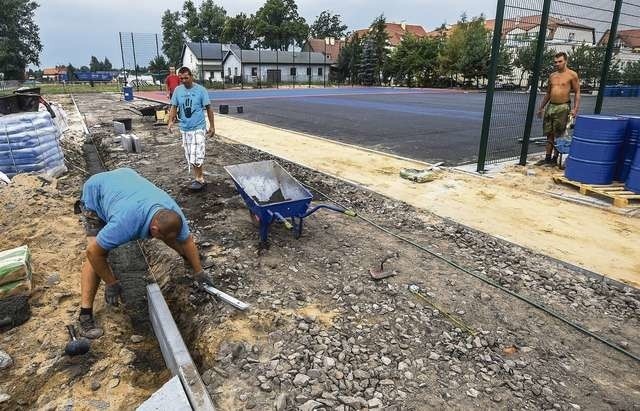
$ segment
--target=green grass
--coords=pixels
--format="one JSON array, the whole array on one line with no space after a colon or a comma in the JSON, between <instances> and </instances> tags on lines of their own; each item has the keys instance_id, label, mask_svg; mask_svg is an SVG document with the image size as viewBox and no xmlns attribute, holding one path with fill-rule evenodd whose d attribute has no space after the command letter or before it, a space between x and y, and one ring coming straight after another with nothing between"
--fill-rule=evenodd
<instances>
[{"instance_id":1,"label":"green grass","mask_svg":"<svg viewBox=\"0 0 640 411\"><path fill-rule=\"evenodd\" d=\"M122 92L122 85L115 83L100 83L96 82L93 87L87 83L68 84L56 83L39 83L34 86L41 88L41 94L46 95L56 94L83 93L119 92ZM148 86L142 86L138 89L141 91L153 91L161 89L156 85L150 85ZM0 91L0 95L12 94L15 89L5 89ZM27 87L33 86L28 82L23 85ZM134 92L137 91L134 86Z\"/></svg>"},{"instance_id":2,"label":"green grass","mask_svg":"<svg viewBox=\"0 0 640 411\"><path fill-rule=\"evenodd\" d=\"M81 83L83 84L44 84L40 85L42 94L46 94L89 93L112 92L122 92L122 85L111 83L94 83L94 88L89 84ZM151 86L143 86L138 89L141 91L159 90L159 86L149 85ZM133 91L137 91L136 87Z\"/></svg>"}]
</instances>

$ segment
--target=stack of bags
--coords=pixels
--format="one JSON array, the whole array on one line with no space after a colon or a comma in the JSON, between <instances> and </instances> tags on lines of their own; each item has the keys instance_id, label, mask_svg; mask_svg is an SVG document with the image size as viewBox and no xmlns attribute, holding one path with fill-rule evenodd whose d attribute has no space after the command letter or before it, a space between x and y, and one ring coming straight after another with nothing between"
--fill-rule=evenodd
<instances>
[{"instance_id":1,"label":"stack of bags","mask_svg":"<svg viewBox=\"0 0 640 411\"><path fill-rule=\"evenodd\" d=\"M0 299L15 295L24 294L29 294L32 286L32 273L30 255L27 245L16 248L0 252Z\"/></svg>"},{"instance_id":2,"label":"stack of bags","mask_svg":"<svg viewBox=\"0 0 640 411\"><path fill-rule=\"evenodd\" d=\"M24 323L29 319L31 315L29 301L32 285L32 274L30 254L27 246L23 246L14 249L0 252L0 330L4 331L8 328L14 327Z\"/></svg>"},{"instance_id":3,"label":"stack of bags","mask_svg":"<svg viewBox=\"0 0 640 411\"><path fill-rule=\"evenodd\" d=\"M66 171L64 164L64 155L59 144L60 130L48 111L28 112L0 116L0 172L12 177L19 173L32 172L48 172L54 174Z\"/></svg>"}]
</instances>

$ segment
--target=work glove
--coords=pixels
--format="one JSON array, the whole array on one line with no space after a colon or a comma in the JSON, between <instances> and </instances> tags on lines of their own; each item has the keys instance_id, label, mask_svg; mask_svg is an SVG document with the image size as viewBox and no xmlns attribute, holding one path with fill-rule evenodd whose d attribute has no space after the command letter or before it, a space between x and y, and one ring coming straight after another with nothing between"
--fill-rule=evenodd
<instances>
[{"instance_id":1,"label":"work glove","mask_svg":"<svg viewBox=\"0 0 640 411\"><path fill-rule=\"evenodd\" d=\"M124 303L123 289L118 280L112 284L106 285L105 290L105 299L106 303L113 306L117 306L120 302Z\"/></svg>"},{"instance_id":2,"label":"work glove","mask_svg":"<svg viewBox=\"0 0 640 411\"><path fill-rule=\"evenodd\" d=\"M203 284L203 283L210 286L213 286L213 282L210 273L207 272L203 270L200 271L194 274L194 279L198 284L199 285Z\"/></svg>"}]
</instances>

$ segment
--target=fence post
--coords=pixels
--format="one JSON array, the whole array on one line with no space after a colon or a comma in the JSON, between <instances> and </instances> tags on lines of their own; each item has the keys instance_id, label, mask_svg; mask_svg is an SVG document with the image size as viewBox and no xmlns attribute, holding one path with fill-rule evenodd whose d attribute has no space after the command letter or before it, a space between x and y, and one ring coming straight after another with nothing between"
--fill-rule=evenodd
<instances>
[{"instance_id":1,"label":"fence post","mask_svg":"<svg viewBox=\"0 0 640 411\"><path fill-rule=\"evenodd\" d=\"M243 56L243 50L241 46L240 49L240 73L241 89L243 89L244 81L244 75Z\"/></svg>"},{"instance_id":2,"label":"fence post","mask_svg":"<svg viewBox=\"0 0 640 411\"><path fill-rule=\"evenodd\" d=\"M220 43L220 50L221 62L222 82L222 88L224 91L225 87L225 70L224 63L223 65L224 59L223 45L224 44Z\"/></svg>"},{"instance_id":3,"label":"fence post","mask_svg":"<svg viewBox=\"0 0 640 411\"><path fill-rule=\"evenodd\" d=\"M615 42L621 9L623 0L616 0L608 39L600 80L599 88L594 113L596 114L600 114L602 109L603 100L606 84L611 62L613 49Z\"/></svg>"},{"instance_id":4,"label":"fence post","mask_svg":"<svg viewBox=\"0 0 640 411\"><path fill-rule=\"evenodd\" d=\"M136 81L136 91L139 91L139 87L138 68L136 57L135 46L134 35L132 31L131 33L131 37L133 54L134 64L135 73Z\"/></svg>"},{"instance_id":5,"label":"fence post","mask_svg":"<svg viewBox=\"0 0 640 411\"><path fill-rule=\"evenodd\" d=\"M502 32L505 4L505 0L498 0L496 14L492 43L492 50L490 68L484 110L480 144L478 157L477 172L483 172L485 166L489 132L490 128L494 93L495 89L495 82L497 75L497 68L499 60Z\"/></svg>"},{"instance_id":6,"label":"fence post","mask_svg":"<svg viewBox=\"0 0 640 411\"><path fill-rule=\"evenodd\" d=\"M119 32L120 47L121 51L122 65L122 70L124 77L124 84L126 87L127 81L127 76L125 64L123 47L122 38L122 32ZM69 75L68 77L68 81L72 81L72 80Z\"/></svg>"},{"instance_id":7,"label":"fence post","mask_svg":"<svg viewBox=\"0 0 640 411\"><path fill-rule=\"evenodd\" d=\"M156 57L158 61L160 56L159 52L159 48L158 35L156 32L155 36L156 50ZM161 92L162 90L162 86L163 82L160 80L159 81L159 86ZM158 78L160 79L160 76Z\"/></svg>"},{"instance_id":8,"label":"fence post","mask_svg":"<svg viewBox=\"0 0 640 411\"><path fill-rule=\"evenodd\" d=\"M202 41L201 39L199 43L200 47L200 71L201 85L205 86L204 71L204 65L203 46Z\"/></svg>"},{"instance_id":9,"label":"fence post","mask_svg":"<svg viewBox=\"0 0 640 411\"><path fill-rule=\"evenodd\" d=\"M309 44L308 59L308 69L309 73L308 78L308 88L311 88L313 71L312 72L311 61L311 47Z\"/></svg>"},{"instance_id":10,"label":"fence post","mask_svg":"<svg viewBox=\"0 0 640 411\"><path fill-rule=\"evenodd\" d=\"M527 115L526 119L519 164L523 166L526 165L528 150L533 119L535 114L535 107L537 98L542 60L544 53L550 9L551 0L544 0L543 8L538 36L535 60L532 74L531 89L529 98Z\"/></svg>"},{"instance_id":11,"label":"fence post","mask_svg":"<svg viewBox=\"0 0 640 411\"><path fill-rule=\"evenodd\" d=\"M262 70L261 61L261 48L259 45L258 50L258 84L260 89L262 88L261 79L261 72L262 74L261 68Z\"/></svg>"}]
</instances>

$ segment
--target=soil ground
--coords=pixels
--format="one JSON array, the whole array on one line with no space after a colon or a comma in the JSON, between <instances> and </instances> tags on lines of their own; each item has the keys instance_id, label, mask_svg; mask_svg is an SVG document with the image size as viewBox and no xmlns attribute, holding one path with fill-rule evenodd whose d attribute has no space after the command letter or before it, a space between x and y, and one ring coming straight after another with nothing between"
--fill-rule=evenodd
<instances>
[{"instance_id":1,"label":"soil ground","mask_svg":"<svg viewBox=\"0 0 640 411\"><path fill-rule=\"evenodd\" d=\"M422 252L360 219L323 211L308 217L300 240L279 224L270 229L270 248L259 248L257 230L223 166L276 157L220 137L209 142L206 167L209 184L206 192L194 194L184 188L190 181L178 136L128 111L116 93L78 96L78 105L108 168L132 167L174 196L185 212L218 288L253 305L248 312L239 312L194 288L182 259L164 245L154 240L143 243L152 280L158 281L218 409L386 409L399 410L493 408L510 409L639 409L640 405L640 363L441 260L441 256L545 306L633 353L640 353L640 292L635 288L591 276L539 253L535 247L527 248L529 232L520 226L537 227L537 218L526 224L501 219L492 225L479 218L478 227L493 233L510 225L520 246L470 229L428 211L430 207L445 218L448 209L465 224L469 214L460 212L465 201L490 202L500 212L500 203L523 196L547 208L538 193L545 185L523 170L513 170L483 187L464 174L446 173L444 178L425 185L398 188L397 163L384 172L366 170L362 161L371 151L326 151L313 139L300 150L275 158L295 177L382 226L431 250L433 254ZM100 291L95 314L107 333L93 344L91 354L73 359L60 355L67 339L63 326L76 318L79 295L78 273L83 256L84 235L72 208L84 178L79 116L73 116L67 161L73 171L55 182L22 175L12 185L0 188L0 250L28 243L33 253L35 277L30 321L1 335L0 349L10 354L15 364L0 375L0 392L11 397L0 404L0 409L132 409L170 378L151 331L133 323L130 309L105 308ZM145 143L142 154L125 153L114 140L113 117L134 117L133 130ZM249 132L236 122L220 118L219 131L232 139L234 131L263 144L269 137L260 130ZM563 218L569 228L584 213L595 219L621 217L609 212L582 206ZM384 267L394 276L376 283L369 277L369 269L391 254ZM585 267L611 251L605 243L583 250ZM414 198L434 197L438 190L419 196L411 187L441 189L439 201L414 204ZM636 220L625 216L617 225L634 242ZM598 231L573 237L584 247ZM380 195L386 189L405 194L401 201ZM426 301L407 291L411 283L422 288ZM310 165L305 150L327 163ZM379 186L357 180L379 175ZM453 183L475 189L464 197ZM355 165L339 168L344 157L355 159ZM314 192L316 202L328 202L318 191ZM576 248L562 255L579 256ZM72 115L70 101L61 99ZM607 223L602 229L616 231ZM340 179L326 175L334 171Z\"/></svg>"},{"instance_id":2,"label":"soil ground","mask_svg":"<svg viewBox=\"0 0 640 411\"><path fill-rule=\"evenodd\" d=\"M10 186L0 185L0 249L7 249L27 244L32 254L34 288L30 299L31 317L29 321L0 335L0 348L12 357L13 365L0 373L0 392L11 396L0 404L0 409L14 410L21 409L65 410L134 409L171 377L166 369L155 338L149 327L142 326L126 309L105 307L102 288L99 292L94 309L97 319L105 329L106 336L92 342L90 354L72 358L65 356L63 350L69 338L64 325L75 323L78 314L80 297L79 271L84 257L85 237L80 221L73 213L73 203L78 198L85 176L82 170L86 169L81 150L84 140L80 117L68 96L59 96L51 99L61 103L69 115L70 129L63 135L62 142L70 172L57 180L42 180L36 176L18 175ZM131 335L138 335L137 343L132 341Z\"/></svg>"},{"instance_id":3,"label":"soil ground","mask_svg":"<svg viewBox=\"0 0 640 411\"><path fill-rule=\"evenodd\" d=\"M185 211L202 253L213 265L212 271L217 287L253 305L244 314L194 289L182 260L165 246L152 240L144 244L152 275L158 281L217 406L222 410L253 409L355 409L385 406L391 409L455 408L594 409L635 409L640 407L639 363L435 257L443 256L553 310L634 353L640 352L639 320L640 295L637 289L590 276L541 254L522 237L519 245L471 230L424 210L412 200L428 201L429 195L418 195L409 187L397 189L397 176L388 190L402 190L404 203L279 158L279 162L297 179L318 189L389 230L428 247L434 254L423 253L359 219L322 211L306 219L304 235L298 240L282 226L271 227L269 249L259 249L257 231L223 166L270 158L269 154L221 138L209 141L206 168L209 185L204 193L193 194L185 188L190 180L183 157L179 136L138 117L133 130L145 144L143 154L124 153L114 139L110 121L126 106L113 94L79 96L78 104L109 168L130 166L173 195ZM501 192L502 185L473 193L479 202L495 201L496 214L518 206L523 212L531 208L530 191L522 191L522 198ZM299 152L280 155L303 165L314 155L328 164L312 168L322 170L340 163L338 155L308 144L304 158ZM504 227L528 237L521 227L535 227L539 219L494 220L478 218L498 228ZM389 254L396 255L384 267L396 275L380 282L373 281L367 271ZM235 119L218 123L220 134L234 139ZM603 249L584 248L585 265L599 259ZM407 290L409 284L419 284L430 302L417 298ZM389 169L373 189L380 192L397 170ZM268 140L266 134L243 131L245 138ZM631 228L618 227L634 236L636 220L628 219ZM501 208L502 196L517 203ZM557 210L557 205L537 211L543 215ZM575 240L595 234L582 232ZM592 209L580 206L578 215ZM563 255L579 255L576 248ZM347 171L341 178L355 180ZM445 313L459 318L454 323ZM296 146L290 141L280 147ZM354 174L353 165L344 169Z\"/></svg>"}]
</instances>

